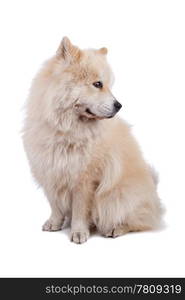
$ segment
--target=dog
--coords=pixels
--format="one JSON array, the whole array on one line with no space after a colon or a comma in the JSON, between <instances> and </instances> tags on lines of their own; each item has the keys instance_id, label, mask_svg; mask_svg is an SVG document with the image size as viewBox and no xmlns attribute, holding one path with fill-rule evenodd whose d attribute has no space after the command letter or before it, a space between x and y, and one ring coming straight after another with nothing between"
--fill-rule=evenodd
<instances>
[{"instance_id":1,"label":"dog","mask_svg":"<svg viewBox=\"0 0 185 300\"><path fill-rule=\"evenodd\" d=\"M30 165L32 173L38 184L42 187L51 207L51 217L43 224L43 231L56 231L62 229L65 218L70 219L71 233L71 242L82 243L88 240L91 228L95 227L100 234L106 237L117 237L132 231L142 231L156 229L161 222L162 210L157 191L155 177L150 167L145 161L128 124L115 115L122 107L111 92L111 88L115 79L107 60L107 48L82 50L71 43L68 38L64 37L53 57L46 61L34 80L30 92L26 105L26 116L23 131L23 143Z\"/></svg>"}]
</instances>

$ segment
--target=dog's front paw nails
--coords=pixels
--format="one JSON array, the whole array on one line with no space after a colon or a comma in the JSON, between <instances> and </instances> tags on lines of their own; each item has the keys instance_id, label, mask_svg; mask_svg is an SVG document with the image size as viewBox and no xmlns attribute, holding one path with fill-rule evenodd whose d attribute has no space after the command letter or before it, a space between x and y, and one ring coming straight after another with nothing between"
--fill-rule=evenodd
<instances>
[{"instance_id":1,"label":"dog's front paw nails","mask_svg":"<svg viewBox=\"0 0 185 300\"><path fill-rule=\"evenodd\" d=\"M43 224L42 229L44 231L58 231L62 229L62 225L63 223L56 224L51 221L52 220L48 220Z\"/></svg>"},{"instance_id":2,"label":"dog's front paw nails","mask_svg":"<svg viewBox=\"0 0 185 300\"><path fill-rule=\"evenodd\" d=\"M89 236L89 231L73 231L71 234L71 241L75 243L80 244L86 242Z\"/></svg>"}]
</instances>

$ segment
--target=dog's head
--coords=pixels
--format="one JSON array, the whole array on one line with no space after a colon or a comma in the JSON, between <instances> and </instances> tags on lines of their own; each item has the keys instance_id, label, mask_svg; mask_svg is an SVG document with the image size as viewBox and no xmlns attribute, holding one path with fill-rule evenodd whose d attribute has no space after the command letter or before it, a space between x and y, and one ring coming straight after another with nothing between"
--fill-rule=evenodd
<instances>
[{"instance_id":1,"label":"dog's head","mask_svg":"<svg viewBox=\"0 0 185 300\"><path fill-rule=\"evenodd\" d=\"M56 53L57 65L57 74L61 79L61 85L65 86L66 97L61 101L65 101L64 106L66 110L70 106L78 116L90 119L100 119L113 117L120 109L122 105L118 102L112 94L111 89L113 82L113 75L106 59L107 50L106 48L82 50L72 44L68 38L64 37Z\"/></svg>"}]
</instances>

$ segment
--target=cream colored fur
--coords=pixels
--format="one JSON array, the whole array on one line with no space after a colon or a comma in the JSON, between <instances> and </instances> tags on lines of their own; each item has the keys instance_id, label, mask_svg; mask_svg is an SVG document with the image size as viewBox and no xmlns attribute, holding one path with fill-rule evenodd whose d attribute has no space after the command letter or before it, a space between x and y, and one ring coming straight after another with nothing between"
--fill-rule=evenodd
<instances>
[{"instance_id":1,"label":"cream colored fur","mask_svg":"<svg viewBox=\"0 0 185 300\"><path fill-rule=\"evenodd\" d=\"M161 206L156 190L156 185L150 167L145 163L137 143L131 133L130 128L125 122L114 116L116 112L114 108L115 99L110 90L113 83L113 76L106 59L107 48L82 50L71 44L68 38L63 38L55 56L50 59L45 63L33 82L27 104L27 113L23 132L24 145L33 175L46 194L51 207L51 216L43 226L43 230L53 231L61 229L65 217L69 217L71 221L71 240L77 243L85 242L88 238L91 226L95 226L102 235L115 237L130 231L150 230L159 226L161 217ZM92 84L100 80L104 84L101 89L96 87Z\"/></svg>"}]
</instances>

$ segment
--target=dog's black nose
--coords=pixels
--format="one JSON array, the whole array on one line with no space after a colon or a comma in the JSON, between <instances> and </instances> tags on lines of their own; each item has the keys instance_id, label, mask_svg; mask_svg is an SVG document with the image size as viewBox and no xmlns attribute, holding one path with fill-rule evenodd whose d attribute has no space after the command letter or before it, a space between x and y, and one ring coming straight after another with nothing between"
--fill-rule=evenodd
<instances>
[{"instance_id":1,"label":"dog's black nose","mask_svg":"<svg viewBox=\"0 0 185 300\"><path fill-rule=\"evenodd\" d=\"M114 102L114 106L117 112L118 111L121 109L122 105L117 101Z\"/></svg>"}]
</instances>

